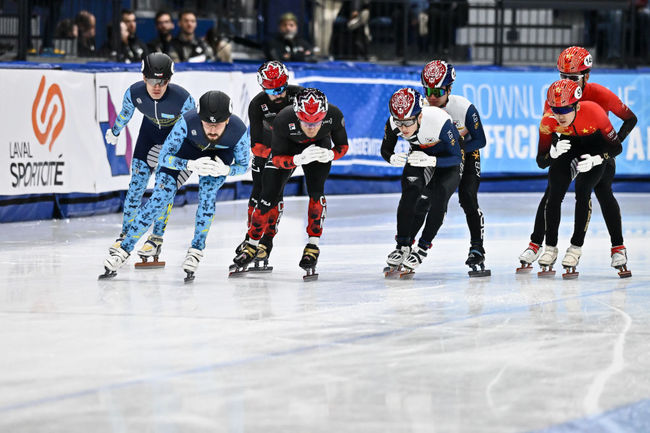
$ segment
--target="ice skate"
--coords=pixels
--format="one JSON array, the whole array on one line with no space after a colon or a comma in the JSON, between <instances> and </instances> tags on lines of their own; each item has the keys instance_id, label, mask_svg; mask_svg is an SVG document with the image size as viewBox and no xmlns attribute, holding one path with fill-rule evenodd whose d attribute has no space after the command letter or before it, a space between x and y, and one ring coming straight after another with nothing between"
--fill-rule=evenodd
<instances>
[{"instance_id":1,"label":"ice skate","mask_svg":"<svg viewBox=\"0 0 650 433\"><path fill-rule=\"evenodd\" d=\"M116 251L121 247L121 243L124 239L126 235L122 232L111 246L110 248L109 246L109 254L111 254L115 251Z\"/></svg>"},{"instance_id":2,"label":"ice skate","mask_svg":"<svg viewBox=\"0 0 650 433\"><path fill-rule=\"evenodd\" d=\"M107 279L115 277L117 274L117 269L123 265L128 258L130 254L124 250L120 247L115 248L111 247L109 256L103 263L105 270L104 274L99 275L98 279Z\"/></svg>"},{"instance_id":3,"label":"ice skate","mask_svg":"<svg viewBox=\"0 0 650 433\"><path fill-rule=\"evenodd\" d=\"M532 268L532 263L540 257L541 251L540 245L530 242L526 250L519 256L519 260L521 264L521 267L517 268L516 271L517 274L523 273L527 273L531 272Z\"/></svg>"},{"instance_id":4,"label":"ice skate","mask_svg":"<svg viewBox=\"0 0 650 433\"><path fill-rule=\"evenodd\" d=\"M538 274L538 277L543 278L547 277L551 278L555 276L555 272L552 268L557 259L558 253L558 247L548 246L548 244L545 248L543 253L539 259L538 262L542 269Z\"/></svg>"},{"instance_id":5,"label":"ice skate","mask_svg":"<svg viewBox=\"0 0 650 433\"><path fill-rule=\"evenodd\" d=\"M190 247L187 252L185 259L182 266L183 269L186 273L186 277L184 278L184 282L187 283L191 282L195 279L194 275L198 267L200 261L203 257L203 251Z\"/></svg>"},{"instance_id":6,"label":"ice skate","mask_svg":"<svg viewBox=\"0 0 650 433\"><path fill-rule=\"evenodd\" d=\"M253 261L257 254L258 246L254 245L247 241L244 246L242 252L236 256L233 260L234 264L230 265L229 270L229 277L238 276L245 274L250 263Z\"/></svg>"},{"instance_id":7,"label":"ice skate","mask_svg":"<svg viewBox=\"0 0 650 433\"><path fill-rule=\"evenodd\" d=\"M402 271L402 265L403 261L407 258L411 251L411 246L401 246L397 245L395 250L390 253L386 261L388 265L383 271L386 278L390 278L397 277Z\"/></svg>"},{"instance_id":8,"label":"ice skate","mask_svg":"<svg viewBox=\"0 0 650 433\"><path fill-rule=\"evenodd\" d=\"M484 265L485 257L485 252L482 246L474 246L470 248L469 253L465 264L469 266L472 270L467 273L471 277L484 277L492 275L489 269L486 270ZM477 267L480 267L480 270L477 270Z\"/></svg>"},{"instance_id":9,"label":"ice skate","mask_svg":"<svg viewBox=\"0 0 650 433\"><path fill-rule=\"evenodd\" d=\"M270 254L272 250L273 246L273 238L264 235L259 243L257 253L254 259L253 266L254 267L248 268L248 271L253 272L258 272L265 273L272 272L273 266L268 265Z\"/></svg>"},{"instance_id":10,"label":"ice skate","mask_svg":"<svg viewBox=\"0 0 650 433\"><path fill-rule=\"evenodd\" d=\"M317 245L311 244L308 243L304 248L302 257L298 265L307 272L303 277L303 281L313 281L318 279L318 274L314 272L316 266L320 251Z\"/></svg>"},{"instance_id":11,"label":"ice skate","mask_svg":"<svg viewBox=\"0 0 650 433\"><path fill-rule=\"evenodd\" d=\"M566 271L562 275L563 279L573 279L579 277L579 272L576 271L576 268L579 262L581 255L581 247L570 245L562 261L562 265Z\"/></svg>"},{"instance_id":12,"label":"ice skate","mask_svg":"<svg viewBox=\"0 0 650 433\"><path fill-rule=\"evenodd\" d=\"M243 251L245 245L248 241L249 239L248 235L246 235L244 240L237 246L235 250L235 254L238 255Z\"/></svg>"},{"instance_id":13,"label":"ice skate","mask_svg":"<svg viewBox=\"0 0 650 433\"><path fill-rule=\"evenodd\" d=\"M632 276L631 271L627 269L627 258L626 249L624 245L619 245L621 246L612 247L611 252L611 266L618 270L618 274L620 278L628 278Z\"/></svg>"},{"instance_id":14,"label":"ice skate","mask_svg":"<svg viewBox=\"0 0 650 433\"><path fill-rule=\"evenodd\" d=\"M134 264L136 269L147 269L162 268L166 265L164 261L159 261L159 257L162 248L163 238L152 234L148 238L143 246L137 253L142 261ZM150 257L154 260L149 261Z\"/></svg>"},{"instance_id":15,"label":"ice skate","mask_svg":"<svg viewBox=\"0 0 650 433\"><path fill-rule=\"evenodd\" d=\"M404 268L400 274L400 278L405 279L409 279L413 277L415 270L422 262L424 258L426 258L427 254L426 250L418 246L419 247L414 248L408 257L404 260L402 264Z\"/></svg>"}]
</instances>

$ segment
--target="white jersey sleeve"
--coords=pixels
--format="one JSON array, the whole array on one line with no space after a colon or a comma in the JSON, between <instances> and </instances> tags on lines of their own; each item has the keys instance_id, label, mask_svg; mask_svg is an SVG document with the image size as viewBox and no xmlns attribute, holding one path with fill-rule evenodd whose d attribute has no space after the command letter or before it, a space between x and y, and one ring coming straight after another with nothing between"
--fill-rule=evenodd
<instances>
[{"instance_id":1,"label":"white jersey sleeve","mask_svg":"<svg viewBox=\"0 0 650 433\"><path fill-rule=\"evenodd\" d=\"M447 105L443 108L451 117L454 124L458 130L460 135L464 136L468 131L465 124L466 115L469 108L472 104L468 99L462 96L450 94Z\"/></svg>"},{"instance_id":2,"label":"white jersey sleeve","mask_svg":"<svg viewBox=\"0 0 650 433\"><path fill-rule=\"evenodd\" d=\"M442 128L447 121L452 119L450 115L442 109L432 106L424 106L422 109L422 118L419 130L417 134L417 140L418 144L426 145L439 141Z\"/></svg>"}]
</instances>

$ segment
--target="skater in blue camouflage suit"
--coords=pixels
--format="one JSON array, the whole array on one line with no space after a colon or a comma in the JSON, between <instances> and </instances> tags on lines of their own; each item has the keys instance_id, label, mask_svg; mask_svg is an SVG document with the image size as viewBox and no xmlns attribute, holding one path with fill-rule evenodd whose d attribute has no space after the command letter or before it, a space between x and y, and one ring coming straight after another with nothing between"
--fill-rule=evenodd
<instances>
[{"instance_id":1,"label":"skater in blue camouflage suit","mask_svg":"<svg viewBox=\"0 0 650 433\"><path fill-rule=\"evenodd\" d=\"M182 87L169 82L173 73L173 62L170 57L162 53L151 53L142 62L143 80L131 85L126 91L123 99L122 108L113 126L106 131L105 140L112 145L117 144L119 134L132 117L137 108L143 115L143 118L133 155L131 166L131 178L124 204L122 230L120 235L111 249L118 248L135 217L136 211L141 202L149 179L158 162L159 153L163 143L175 124L183 114L196 107L195 99ZM162 245L162 238L172 204L170 201L155 222L153 233L143 247L138 253L143 256L159 256ZM181 185L187 178L190 173L185 173L179 177Z\"/></svg>"},{"instance_id":2,"label":"skater in blue camouflage suit","mask_svg":"<svg viewBox=\"0 0 650 433\"><path fill-rule=\"evenodd\" d=\"M194 237L183 264L183 268L191 280L202 256L206 238L214 216L216 195L228 175L237 175L245 173L248 168L250 156L250 142L246 126L238 116L232 114L232 103L228 95L219 91L209 91L199 99L199 110L192 110L184 114L174 127L165 141L159 159L160 169L156 176L156 187L149 201L139 208L136 216L120 246L110 251L110 255L104 262L106 273L101 277L110 277L116 275L116 271L127 259L139 238L144 234L153 221L173 199L178 189L178 176L184 169L199 174L199 202L196 214Z\"/></svg>"}]
</instances>

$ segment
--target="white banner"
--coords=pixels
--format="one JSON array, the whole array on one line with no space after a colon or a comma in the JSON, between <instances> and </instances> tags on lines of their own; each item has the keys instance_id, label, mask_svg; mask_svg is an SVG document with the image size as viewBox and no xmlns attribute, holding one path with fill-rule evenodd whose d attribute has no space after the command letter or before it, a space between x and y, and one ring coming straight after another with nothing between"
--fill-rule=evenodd
<instances>
[{"instance_id":1,"label":"white banner","mask_svg":"<svg viewBox=\"0 0 650 433\"><path fill-rule=\"evenodd\" d=\"M0 158L0 195L10 195L75 192L94 193L97 156L93 154L98 138L97 128L93 128L94 122L93 74L43 70L6 70L0 70L0 91L5 102L0 105L1 132L2 136Z\"/></svg>"}]
</instances>

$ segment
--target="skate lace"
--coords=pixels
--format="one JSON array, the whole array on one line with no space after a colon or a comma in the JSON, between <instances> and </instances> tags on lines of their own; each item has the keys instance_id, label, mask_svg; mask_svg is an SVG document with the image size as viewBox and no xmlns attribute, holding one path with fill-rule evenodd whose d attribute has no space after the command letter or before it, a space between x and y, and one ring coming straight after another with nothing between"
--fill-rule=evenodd
<instances>
[{"instance_id":1,"label":"skate lace","mask_svg":"<svg viewBox=\"0 0 650 433\"><path fill-rule=\"evenodd\" d=\"M612 247L611 250L611 255L613 255L617 253L620 254L625 254L625 250L626 250L624 245L622 245L620 246Z\"/></svg>"},{"instance_id":2,"label":"skate lace","mask_svg":"<svg viewBox=\"0 0 650 433\"><path fill-rule=\"evenodd\" d=\"M310 257L314 259L317 259L319 254L319 249L315 249L307 247L306 246L303 252L303 257L308 256L306 257Z\"/></svg>"},{"instance_id":3,"label":"skate lace","mask_svg":"<svg viewBox=\"0 0 650 433\"><path fill-rule=\"evenodd\" d=\"M528 249L532 250L535 254L537 253L540 247L540 245L538 245L532 242L530 242L528 248Z\"/></svg>"}]
</instances>

